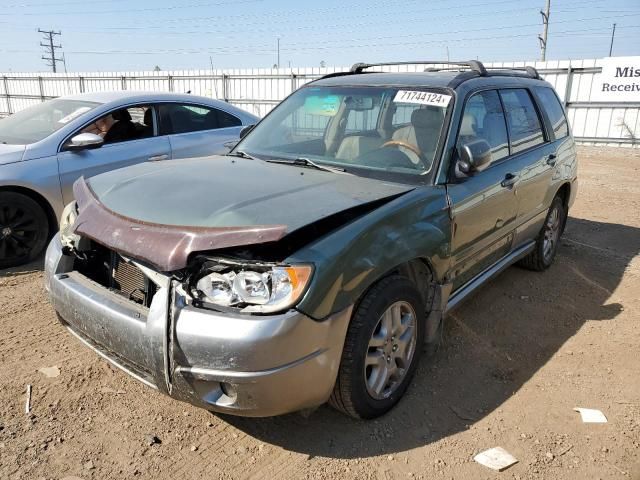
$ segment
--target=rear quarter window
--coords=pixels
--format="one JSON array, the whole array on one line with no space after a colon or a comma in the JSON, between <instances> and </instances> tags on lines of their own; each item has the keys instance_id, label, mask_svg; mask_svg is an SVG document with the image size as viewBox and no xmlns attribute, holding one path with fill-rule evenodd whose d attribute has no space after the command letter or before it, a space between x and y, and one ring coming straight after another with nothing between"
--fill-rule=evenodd
<instances>
[{"instance_id":1,"label":"rear quarter window","mask_svg":"<svg viewBox=\"0 0 640 480\"><path fill-rule=\"evenodd\" d=\"M564 110L555 92L550 87L536 87L535 91L542 107L545 111L548 117L556 139L560 139L569 135L569 130L567 121Z\"/></svg>"}]
</instances>

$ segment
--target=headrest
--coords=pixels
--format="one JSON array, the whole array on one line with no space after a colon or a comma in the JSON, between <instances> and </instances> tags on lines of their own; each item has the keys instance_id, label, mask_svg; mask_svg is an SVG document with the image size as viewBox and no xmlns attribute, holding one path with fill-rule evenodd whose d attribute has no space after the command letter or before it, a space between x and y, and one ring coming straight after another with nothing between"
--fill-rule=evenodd
<instances>
[{"instance_id":1,"label":"headrest","mask_svg":"<svg viewBox=\"0 0 640 480\"><path fill-rule=\"evenodd\" d=\"M411 118L411 124L416 128L435 128L440 129L442 125L443 114L441 109L436 107L432 108L426 107L428 108L420 108L413 111Z\"/></svg>"},{"instance_id":2,"label":"headrest","mask_svg":"<svg viewBox=\"0 0 640 480\"><path fill-rule=\"evenodd\" d=\"M143 123L147 126L152 126L152 108L150 107L148 108L147 108L144 114Z\"/></svg>"},{"instance_id":3,"label":"headrest","mask_svg":"<svg viewBox=\"0 0 640 480\"><path fill-rule=\"evenodd\" d=\"M116 111L112 113L112 118L113 116L114 120L121 121L131 121L132 118L129 112L125 109L121 109Z\"/></svg>"},{"instance_id":4,"label":"headrest","mask_svg":"<svg viewBox=\"0 0 640 480\"><path fill-rule=\"evenodd\" d=\"M460 135L467 136L477 136L477 123L475 117L470 113L466 113L463 117L461 126L460 131Z\"/></svg>"}]
</instances>

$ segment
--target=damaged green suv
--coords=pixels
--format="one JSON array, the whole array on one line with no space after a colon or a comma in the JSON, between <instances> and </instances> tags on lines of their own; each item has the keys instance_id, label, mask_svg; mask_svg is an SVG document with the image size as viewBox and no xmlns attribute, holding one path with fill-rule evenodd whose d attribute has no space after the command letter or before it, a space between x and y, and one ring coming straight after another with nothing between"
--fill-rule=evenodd
<instances>
[{"instance_id":1,"label":"damaged green suv","mask_svg":"<svg viewBox=\"0 0 640 480\"><path fill-rule=\"evenodd\" d=\"M75 202L65 208L59 234L50 244L46 258L46 285L61 322L81 341L142 382L173 397L214 411L250 416L275 415L328 403L353 417L372 418L385 413L397 403L407 389L423 352L434 352L442 332L443 316L486 281L515 261L540 272L552 264L569 209L575 197L577 169L575 148L561 104L552 88L534 69L491 70L476 61L433 66L421 73L383 73L375 69L387 64L356 64L351 71L325 76L294 92L244 136L227 156L146 163L80 180L74 185Z\"/></svg>"}]
</instances>

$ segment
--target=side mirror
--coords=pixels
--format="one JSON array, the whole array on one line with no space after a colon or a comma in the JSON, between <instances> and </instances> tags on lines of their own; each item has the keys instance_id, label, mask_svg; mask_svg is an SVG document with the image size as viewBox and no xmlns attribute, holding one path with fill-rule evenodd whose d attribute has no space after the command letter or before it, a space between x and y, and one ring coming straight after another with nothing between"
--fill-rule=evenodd
<instances>
[{"instance_id":1,"label":"side mirror","mask_svg":"<svg viewBox=\"0 0 640 480\"><path fill-rule=\"evenodd\" d=\"M467 174L484 170L492 161L491 147L485 139L478 139L464 144L458 148L458 168L462 173Z\"/></svg>"},{"instance_id":2,"label":"side mirror","mask_svg":"<svg viewBox=\"0 0 640 480\"><path fill-rule=\"evenodd\" d=\"M255 127L255 124L253 124L245 127L241 130L239 134L239 138L242 139Z\"/></svg>"},{"instance_id":3,"label":"side mirror","mask_svg":"<svg viewBox=\"0 0 640 480\"><path fill-rule=\"evenodd\" d=\"M66 149L72 151L77 151L87 149L93 149L101 147L104 143L104 139L100 136L96 134L92 133L81 133L74 136L67 142Z\"/></svg>"}]
</instances>

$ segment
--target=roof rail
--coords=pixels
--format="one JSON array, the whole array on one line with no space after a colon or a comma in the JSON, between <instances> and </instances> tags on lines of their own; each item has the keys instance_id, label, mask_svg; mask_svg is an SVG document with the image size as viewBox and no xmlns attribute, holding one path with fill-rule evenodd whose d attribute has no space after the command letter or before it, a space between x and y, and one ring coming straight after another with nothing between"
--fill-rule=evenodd
<instances>
[{"instance_id":1,"label":"roof rail","mask_svg":"<svg viewBox=\"0 0 640 480\"><path fill-rule=\"evenodd\" d=\"M476 60L472 60L468 61L457 62L445 61L417 61L395 62L373 63L357 63L352 66L349 73L357 74L361 73L368 68L378 66L390 66L414 64L427 65L431 64L434 65L443 65L462 66L467 67L481 76L487 76L487 70L481 62Z\"/></svg>"},{"instance_id":2,"label":"roof rail","mask_svg":"<svg viewBox=\"0 0 640 480\"><path fill-rule=\"evenodd\" d=\"M492 70L515 71L521 71L526 73L530 77L536 79L541 79L539 73L536 68L531 66L517 67L497 67L491 66L489 67L484 67L488 70Z\"/></svg>"}]
</instances>

